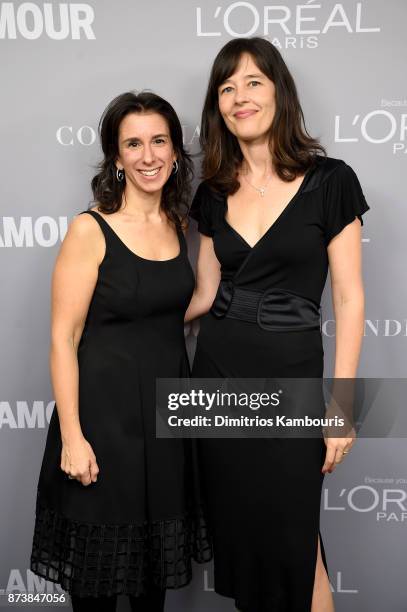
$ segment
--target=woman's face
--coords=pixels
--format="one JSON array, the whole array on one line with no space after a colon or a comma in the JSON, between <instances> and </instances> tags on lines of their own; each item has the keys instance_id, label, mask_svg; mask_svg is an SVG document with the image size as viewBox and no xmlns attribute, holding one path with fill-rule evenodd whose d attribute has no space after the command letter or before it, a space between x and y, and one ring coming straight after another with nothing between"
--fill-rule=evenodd
<instances>
[{"instance_id":1,"label":"woman's face","mask_svg":"<svg viewBox=\"0 0 407 612\"><path fill-rule=\"evenodd\" d=\"M162 190L173 170L173 164L176 158L166 120L159 113L130 113L121 121L119 132L119 156L116 162L116 167L124 170L127 182L132 183L135 188L144 193L154 193Z\"/></svg>"},{"instance_id":2,"label":"woman's face","mask_svg":"<svg viewBox=\"0 0 407 612\"><path fill-rule=\"evenodd\" d=\"M236 70L218 89L218 100L220 112L228 129L240 140L249 142L256 141L268 140L268 135L275 112L275 87L273 82L263 74L255 63L251 55L243 54Z\"/></svg>"}]
</instances>

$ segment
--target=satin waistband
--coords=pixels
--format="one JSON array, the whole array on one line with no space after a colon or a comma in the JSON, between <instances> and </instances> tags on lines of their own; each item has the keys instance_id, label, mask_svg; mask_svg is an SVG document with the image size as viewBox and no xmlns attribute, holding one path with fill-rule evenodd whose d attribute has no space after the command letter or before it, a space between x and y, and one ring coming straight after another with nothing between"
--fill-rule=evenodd
<instances>
[{"instance_id":1,"label":"satin waistband","mask_svg":"<svg viewBox=\"0 0 407 612\"><path fill-rule=\"evenodd\" d=\"M261 328L268 331L291 331L320 329L320 307L313 301L287 290L276 287L262 292L253 291L234 286L233 281L221 281L217 294L211 308L212 314L218 318L229 318L241 320L257 324Z\"/></svg>"}]
</instances>

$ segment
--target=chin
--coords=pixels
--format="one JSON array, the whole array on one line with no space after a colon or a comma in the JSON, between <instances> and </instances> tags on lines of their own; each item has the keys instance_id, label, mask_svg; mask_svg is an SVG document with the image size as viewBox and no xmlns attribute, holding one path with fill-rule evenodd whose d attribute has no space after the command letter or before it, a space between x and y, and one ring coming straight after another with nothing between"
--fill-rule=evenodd
<instances>
[{"instance_id":1,"label":"chin","mask_svg":"<svg viewBox=\"0 0 407 612\"><path fill-rule=\"evenodd\" d=\"M151 182L140 180L138 176L134 176L132 183L140 190L149 193L161 190L165 186L166 181L161 176L159 181L151 181Z\"/></svg>"},{"instance_id":2,"label":"chin","mask_svg":"<svg viewBox=\"0 0 407 612\"><path fill-rule=\"evenodd\" d=\"M155 193L160 191L163 189L164 185L158 184L159 185L154 185L143 187L141 188L146 192L151 193Z\"/></svg>"},{"instance_id":3,"label":"chin","mask_svg":"<svg viewBox=\"0 0 407 612\"><path fill-rule=\"evenodd\" d=\"M241 131L238 133L236 133L236 137L240 140L247 142L258 140L264 136L263 132L261 132L254 130L250 130L246 131Z\"/></svg>"},{"instance_id":4,"label":"chin","mask_svg":"<svg viewBox=\"0 0 407 612\"><path fill-rule=\"evenodd\" d=\"M252 127L252 128L244 130L240 130L237 132L235 132L235 136L239 139L246 142L262 140L262 139L267 140L269 136L269 130L257 129Z\"/></svg>"}]
</instances>

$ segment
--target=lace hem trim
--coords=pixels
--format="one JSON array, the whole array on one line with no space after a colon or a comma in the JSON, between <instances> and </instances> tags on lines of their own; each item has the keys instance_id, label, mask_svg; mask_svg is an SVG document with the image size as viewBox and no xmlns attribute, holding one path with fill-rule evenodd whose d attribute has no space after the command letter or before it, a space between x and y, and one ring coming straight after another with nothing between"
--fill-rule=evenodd
<instances>
[{"instance_id":1,"label":"lace hem trim","mask_svg":"<svg viewBox=\"0 0 407 612\"><path fill-rule=\"evenodd\" d=\"M206 524L201 511L194 516L187 516L157 521L151 523L127 525L101 525L76 522L57 513L38 501L37 507L30 567L33 572L49 581L59 583L64 590L79 597L124 594L136 596L146 593L151 586L161 589L176 589L187 585L192 577L191 559L201 563L209 561L212 557L212 548Z\"/></svg>"}]
</instances>

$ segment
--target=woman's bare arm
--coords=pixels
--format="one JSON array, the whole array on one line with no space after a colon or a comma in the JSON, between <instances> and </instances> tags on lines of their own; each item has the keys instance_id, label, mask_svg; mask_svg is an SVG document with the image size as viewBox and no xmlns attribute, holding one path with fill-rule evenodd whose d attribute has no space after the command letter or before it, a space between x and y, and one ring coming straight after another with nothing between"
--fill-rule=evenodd
<instances>
[{"instance_id":1,"label":"woman's bare arm","mask_svg":"<svg viewBox=\"0 0 407 612\"><path fill-rule=\"evenodd\" d=\"M208 312L215 298L221 277L220 270L220 265L215 253L212 238L201 234L196 276L196 285L193 296L190 303L185 316L185 321L187 322L199 317Z\"/></svg>"},{"instance_id":2,"label":"woman's bare arm","mask_svg":"<svg viewBox=\"0 0 407 612\"><path fill-rule=\"evenodd\" d=\"M355 219L352 223L346 226L328 245L328 249L333 305L336 324L336 342L334 378L352 378L356 376L360 353L364 327L364 294L362 276L361 247L361 225L359 220Z\"/></svg>"},{"instance_id":3,"label":"woman's bare arm","mask_svg":"<svg viewBox=\"0 0 407 612\"><path fill-rule=\"evenodd\" d=\"M99 263L103 257L104 242L100 230L93 219L88 215L82 215L75 218L70 226L57 258L52 278L50 367L51 377L59 418L63 448L61 460L61 469L80 480L83 484L90 484L92 478L96 479L97 467L93 452L83 436L80 423L78 402L79 378L77 351L90 303L96 283Z\"/></svg>"},{"instance_id":4,"label":"woman's bare arm","mask_svg":"<svg viewBox=\"0 0 407 612\"><path fill-rule=\"evenodd\" d=\"M328 246L328 250L333 304L336 326L336 338L334 379L351 379L356 377L364 329L364 294L362 277L361 236L361 225L359 220L355 219L352 223L348 224L339 234L332 239ZM327 452L322 472L333 471L335 464L343 460L342 450L345 446L348 450L352 445L355 437L326 438ZM338 382L336 391L334 381L333 397L340 397L343 401L343 407L352 406L352 386ZM347 415L351 423L353 415Z\"/></svg>"}]
</instances>

